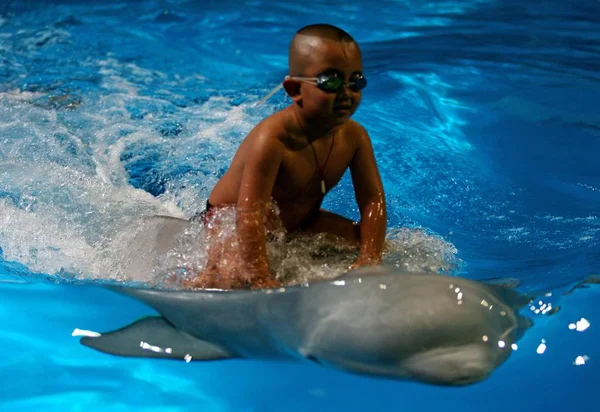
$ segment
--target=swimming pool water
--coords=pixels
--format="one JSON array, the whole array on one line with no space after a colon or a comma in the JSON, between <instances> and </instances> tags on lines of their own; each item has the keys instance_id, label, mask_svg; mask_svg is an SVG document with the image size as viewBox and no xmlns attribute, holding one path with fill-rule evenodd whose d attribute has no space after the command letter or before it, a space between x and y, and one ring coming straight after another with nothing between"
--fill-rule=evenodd
<instances>
[{"instance_id":1,"label":"swimming pool water","mask_svg":"<svg viewBox=\"0 0 600 412\"><path fill-rule=\"evenodd\" d=\"M0 405L2 410L365 410L535 410L597 410L594 390L600 381L598 331L600 287L593 286L562 296L569 287L600 270L600 114L600 2L496 1L309 1L163 1L65 2L4 1L0 3L0 327L1 366ZM286 75L287 45L296 29L316 21L336 24L350 32L361 44L368 85L355 118L366 127L372 138L386 192L390 231L408 229L398 242L413 254L401 263L414 268L437 268L440 259L448 260L454 274L472 278L519 277L524 291L543 291L529 314L535 322L509 360L484 383L464 388L442 388L354 376L310 365L246 361L191 363L115 358L83 348L70 334L75 327L103 331L120 327L152 311L139 303L91 285L114 277L114 255L128 244L124 229L142 215L167 214L188 217L198 211L244 135L261 119L287 103L282 92L260 109L250 107ZM327 208L356 218L350 181L347 177L326 200ZM552 316L534 312L548 302L562 309ZM583 317L591 326L582 332L568 328ZM88 285L73 285L73 279L88 281Z\"/></svg>"}]
</instances>

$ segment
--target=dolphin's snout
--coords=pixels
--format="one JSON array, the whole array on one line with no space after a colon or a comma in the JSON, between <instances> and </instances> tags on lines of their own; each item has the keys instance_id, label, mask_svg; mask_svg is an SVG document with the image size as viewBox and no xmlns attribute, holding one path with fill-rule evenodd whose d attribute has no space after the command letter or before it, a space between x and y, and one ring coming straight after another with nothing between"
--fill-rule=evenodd
<instances>
[{"instance_id":1,"label":"dolphin's snout","mask_svg":"<svg viewBox=\"0 0 600 412\"><path fill-rule=\"evenodd\" d=\"M481 344L470 344L465 346L438 348L420 353L411 357L402 364L402 367L407 370L412 378L425 382L434 384L451 386L473 384L481 381L487 378L494 368L495 364L489 356L489 354Z\"/></svg>"},{"instance_id":2,"label":"dolphin's snout","mask_svg":"<svg viewBox=\"0 0 600 412\"><path fill-rule=\"evenodd\" d=\"M463 365L455 370L454 376L451 376L449 380L446 384L456 386L464 386L482 381L488 378L491 372L492 368L490 368L488 364L479 362L472 362L472 363Z\"/></svg>"}]
</instances>

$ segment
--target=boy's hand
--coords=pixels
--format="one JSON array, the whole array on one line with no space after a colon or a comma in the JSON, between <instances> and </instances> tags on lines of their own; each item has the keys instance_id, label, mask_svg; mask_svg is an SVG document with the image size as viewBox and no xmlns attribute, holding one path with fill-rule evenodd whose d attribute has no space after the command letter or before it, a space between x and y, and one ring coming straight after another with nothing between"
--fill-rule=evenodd
<instances>
[{"instance_id":1,"label":"boy's hand","mask_svg":"<svg viewBox=\"0 0 600 412\"><path fill-rule=\"evenodd\" d=\"M279 281L270 277L271 276L265 276L267 277L263 277L252 279L250 288L253 289L281 288L284 285Z\"/></svg>"},{"instance_id":2,"label":"boy's hand","mask_svg":"<svg viewBox=\"0 0 600 412\"><path fill-rule=\"evenodd\" d=\"M264 261L262 265L257 265L253 268L250 264L246 266L247 274L245 281L247 285L247 288L253 289L274 288L278 288L284 286L281 282L273 278L270 273L268 269L268 265Z\"/></svg>"}]
</instances>

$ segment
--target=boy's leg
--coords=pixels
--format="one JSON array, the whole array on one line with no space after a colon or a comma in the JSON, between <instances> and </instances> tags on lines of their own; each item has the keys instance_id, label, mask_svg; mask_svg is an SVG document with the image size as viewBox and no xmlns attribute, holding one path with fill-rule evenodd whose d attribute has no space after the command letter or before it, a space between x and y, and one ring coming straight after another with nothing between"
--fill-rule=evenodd
<instances>
[{"instance_id":1,"label":"boy's leg","mask_svg":"<svg viewBox=\"0 0 600 412\"><path fill-rule=\"evenodd\" d=\"M313 223L304 230L303 231L307 233L324 233L334 235L344 239L354 246L359 246L360 242L360 226L351 220L323 209L321 209Z\"/></svg>"},{"instance_id":2,"label":"boy's leg","mask_svg":"<svg viewBox=\"0 0 600 412\"><path fill-rule=\"evenodd\" d=\"M237 285L233 275L236 271L232 267L235 260L231 258L233 257L230 245L234 243L232 237L235 234L228 233L224 233L222 219L214 213L217 209L213 206L207 204L207 209L200 216L204 229L204 237L203 241L208 244L206 261L202 270L190 279L183 282L183 286L187 288L211 288L230 289Z\"/></svg>"},{"instance_id":3,"label":"boy's leg","mask_svg":"<svg viewBox=\"0 0 600 412\"><path fill-rule=\"evenodd\" d=\"M209 216L208 219L211 219L210 224L205 223L205 237L204 241L208 242L207 260L202 270L196 276L189 280L183 281L183 286L187 288L200 288L237 289L253 289L281 287L281 282L268 278L255 280L246 278L247 272L245 262L241 261L239 250L232 246L236 243L235 239L237 235L236 231L224 233L224 229L221 221L218 216Z\"/></svg>"}]
</instances>

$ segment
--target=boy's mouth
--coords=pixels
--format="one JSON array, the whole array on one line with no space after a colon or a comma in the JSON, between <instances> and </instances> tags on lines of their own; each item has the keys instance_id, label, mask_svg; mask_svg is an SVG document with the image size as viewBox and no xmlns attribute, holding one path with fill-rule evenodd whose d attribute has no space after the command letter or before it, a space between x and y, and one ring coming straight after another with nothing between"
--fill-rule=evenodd
<instances>
[{"instance_id":1,"label":"boy's mouth","mask_svg":"<svg viewBox=\"0 0 600 412\"><path fill-rule=\"evenodd\" d=\"M347 111L351 110L352 106L350 103L342 103L334 105L334 110L339 111Z\"/></svg>"}]
</instances>

